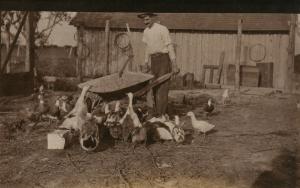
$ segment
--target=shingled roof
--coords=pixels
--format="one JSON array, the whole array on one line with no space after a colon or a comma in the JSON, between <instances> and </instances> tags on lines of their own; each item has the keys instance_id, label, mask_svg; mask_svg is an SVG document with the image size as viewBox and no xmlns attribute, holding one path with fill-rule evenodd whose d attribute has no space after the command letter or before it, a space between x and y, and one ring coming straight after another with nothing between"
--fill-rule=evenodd
<instances>
[{"instance_id":1,"label":"shingled roof","mask_svg":"<svg viewBox=\"0 0 300 188\"><path fill-rule=\"evenodd\" d=\"M243 18L243 30L250 31L289 31L289 25L288 23L291 17L291 14L277 14L265 13L261 14L253 13L157 13L158 15L157 19L163 24L167 26L169 29L180 30L196 30L219 31L237 31L237 22L239 18ZM142 20L141 20L136 16L140 13L130 13L112 12L108 13L100 12L79 12L72 20L70 24L77 26L82 25L86 27L93 28L104 28L106 20L110 20L110 28L117 29L121 28L125 28L125 23L129 24L130 28L135 29L144 29L144 25Z\"/></svg>"}]
</instances>

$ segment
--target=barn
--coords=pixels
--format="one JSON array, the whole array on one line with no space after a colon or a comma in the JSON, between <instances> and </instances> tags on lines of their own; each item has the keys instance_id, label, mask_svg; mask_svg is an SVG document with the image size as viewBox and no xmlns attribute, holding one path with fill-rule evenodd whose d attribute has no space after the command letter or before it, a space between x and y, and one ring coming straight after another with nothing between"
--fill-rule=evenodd
<instances>
[{"instance_id":1,"label":"barn","mask_svg":"<svg viewBox=\"0 0 300 188\"><path fill-rule=\"evenodd\" d=\"M213 13L160 13L155 20L169 28L176 52L177 56L177 62L182 74L188 73L193 73L196 81L201 81L203 74L203 65L218 65L221 53L225 53L223 64L224 69L221 75L220 83L223 85L232 85L234 82L234 68L232 72L232 67L236 62L238 20L242 19L241 31L242 29L239 64L247 68L242 69L249 72L243 74L249 80L241 83L249 86L264 87L269 87L282 90L287 90L292 87L294 46L294 33L291 29L296 18L293 14L261 14ZM144 64L144 45L141 40L144 27L143 21L137 18L137 13L99 13L81 12L76 15L70 23L78 28L78 39L78 47L82 46L83 50L79 53L80 65L78 70L82 71L82 77L93 77L117 72L121 66L122 52L114 46L116 37L120 32L126 32L126 23L128 23L131 31L131 42L134 53L134 59L130 68L134 71L139 71L139 65ZM264 80L258 83L255 74L251 74L252 67L258 67L260 72L260 79ZM109 21L109 34L106 35L105 29L107 21ZM107 59L105 53L106 46L109 46L109 54ZM105 40L105 36L109 36L109 40ZM209 77L206 73L205 78Z\"/></svg>"}]
</instances>

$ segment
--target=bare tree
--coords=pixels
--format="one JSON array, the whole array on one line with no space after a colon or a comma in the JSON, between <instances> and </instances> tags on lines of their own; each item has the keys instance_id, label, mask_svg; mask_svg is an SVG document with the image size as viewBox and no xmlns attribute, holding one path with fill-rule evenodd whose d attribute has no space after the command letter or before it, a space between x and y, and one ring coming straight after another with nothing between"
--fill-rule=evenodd
<instances>
[{"instance_id":1,"label":"bare tree","mask_svg":"<svg viewBox=\"0 0 300 188\"><path fill-rule=\"evenodd\" d=\"M41 12L34 12L33 16L35 35L34 34L35 40L35 44L39 46L47 45L48 44L48 40L55 26L61 24L65 21L69 21L71 18L70 14L66 12L48 12L48 15L42 18L41 14ZM22 17L25 13L21 11L2 11L1 16L3 20L1 27L1 31L5 32L7 36L7 43L10 44L10 40L15 36L12 33L17 30L21 22ZM38 22L42 19L47 23L45 27L41 28L37 28ZM26 33L24 28L21 33L22 37L26 39Z\"/></svg>"}]
</instances>

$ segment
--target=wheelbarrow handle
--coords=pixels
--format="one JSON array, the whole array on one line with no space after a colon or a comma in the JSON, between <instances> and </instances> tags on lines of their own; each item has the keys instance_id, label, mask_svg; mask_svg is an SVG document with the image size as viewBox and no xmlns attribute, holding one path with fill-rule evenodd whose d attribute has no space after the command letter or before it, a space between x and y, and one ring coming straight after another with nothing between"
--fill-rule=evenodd
<instances>
[{"instance_id":1,"label":"wheelbarrow handle","mask_svg":"<svg viewBox=\"0 0 300 188\"><path fill-rule=\"evenodd\" d=\"M171 77L172 76L177 74L179 73L168 73L156 79L152 82L150 83L146 86L140 90L134 93L134 96L138 97L139 96L143 95L145 93L149 90L158 85L170 79Z\"/></svg>"},{"instance_id":2,"label":"wheelbarrow handle","mask_svg":"<svg viewBox=\"0 0 300 188\"><path fill-rule=\"evenodd\" d=\"M130 55L129 57L128 55L128 58L123 65L120 71L119 72L119 77L122 77L123 74L125 69L127 66L130 60L131 61L133 59L134 55Z\"/></svg>"}]
</instances>

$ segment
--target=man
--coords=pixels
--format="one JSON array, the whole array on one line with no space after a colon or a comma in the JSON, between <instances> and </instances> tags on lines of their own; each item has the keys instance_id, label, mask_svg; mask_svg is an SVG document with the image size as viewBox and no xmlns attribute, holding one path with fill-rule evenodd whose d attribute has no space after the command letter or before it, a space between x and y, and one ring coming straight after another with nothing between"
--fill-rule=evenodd
<instances>
[{"instance_id":1,"label":"man","mask_svg":"<svg viewBox=\"0 0 300 188\"><path fill-rule=\"evenodd\" d=\"M170 36L169 31L166 27L158 23L154 23L152 18L158 15L151 13L144 13L137 16L143 20L146 27L143 33L142 41L146 44L145 53L145 63L149 68L149 59L151 62L151 71L155 78L157 78L171 72L176 73L179 71L176 64L176 58L173 46L171 40ZM153 89L154 98L155 104L155 110L157 115L161 115L165 114L167 110L168 100L169 82L167 81L154 88Z\"/></svg>"}]
</instances>

